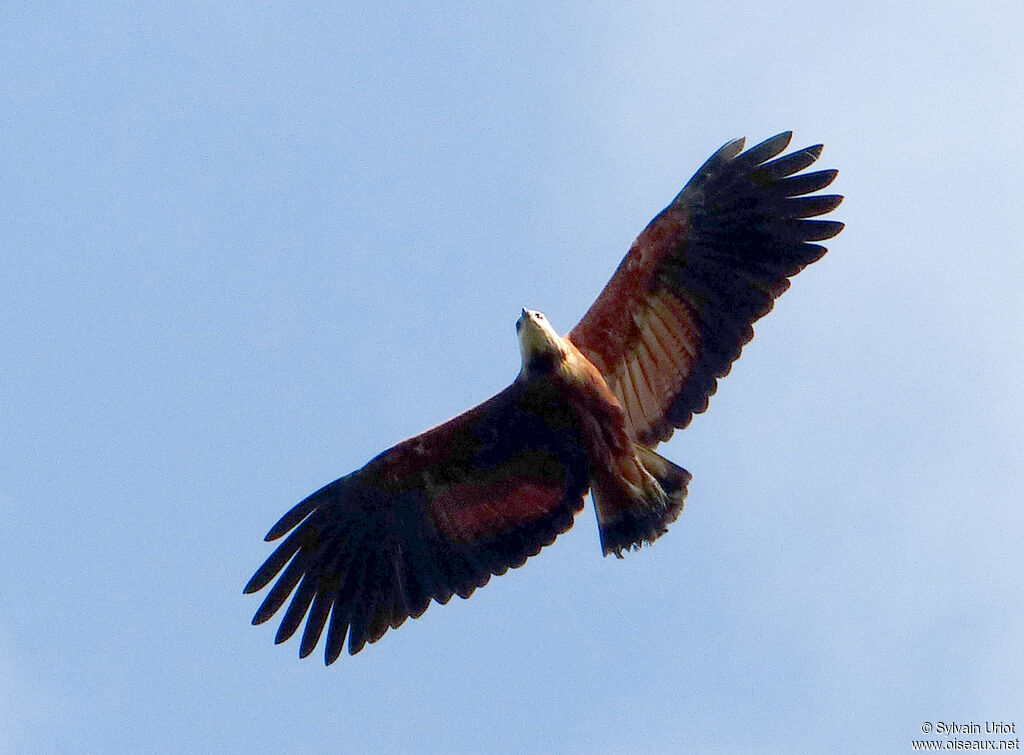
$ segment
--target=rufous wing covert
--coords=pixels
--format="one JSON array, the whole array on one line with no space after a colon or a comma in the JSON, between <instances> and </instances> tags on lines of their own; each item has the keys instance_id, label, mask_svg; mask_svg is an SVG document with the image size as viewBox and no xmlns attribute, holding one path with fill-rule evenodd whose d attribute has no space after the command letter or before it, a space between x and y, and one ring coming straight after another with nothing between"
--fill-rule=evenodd
<instances>
[{"instance_id":1,"label":"rufous wing covert","mask_svg":"<svg viewBox=\"0 0 1024 755\"><path fill-rule=\"evenodd\" d=\"M455 594L465 598L492 577L519 566L571 526L588 490L593 493L603 552L618 554L657 539L681 511L690 474L652 450L707 407L709 398L753 334L752 323L768 312L793 275L827 251L818 242L839 234L842 223L813 219L839 206L839 195L815 194L833 182L836 170L804 172L820 155L821 145L782 155L792 135L784 132L744 152L742 139L727 143L705 163L672 202L642 232L597 300L565 338L558 337L540 314L525 310L518 324L524 368L510 386L481 405L383 452L362 468L325 486L288 511L266 536L268 541L284 538L244 588L253 593L272 584L252 622L262 624L287 604L275 641L284 642L304 624L299 655L309 655L326 631L326 663L335 661L347 640L350 654L425 611L432 600L444 604Z\"/></svg>"}]
</instances>

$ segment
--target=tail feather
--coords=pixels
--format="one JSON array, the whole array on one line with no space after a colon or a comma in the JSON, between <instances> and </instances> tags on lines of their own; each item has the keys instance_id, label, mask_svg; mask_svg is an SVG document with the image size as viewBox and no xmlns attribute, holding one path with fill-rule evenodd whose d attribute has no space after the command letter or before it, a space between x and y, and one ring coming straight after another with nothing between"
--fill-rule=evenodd
<instances>
[{"instance_id":1,"label":"tail feather","mask_svg":"<svg viewBox=\"0 0 1024 755\"><path fill-rule=\"evenodd\" d=\"M620 558L623 550L638 549L643 545L651 543L667 531L667 526L677 518L683 509L690 473L644 446L634 443L634 453L641 466L642 483L638 486L610 473L596 474L592 483L592 492L597 512L602 549L605 555L613 553Z\"/></svg>"}]
</instances>

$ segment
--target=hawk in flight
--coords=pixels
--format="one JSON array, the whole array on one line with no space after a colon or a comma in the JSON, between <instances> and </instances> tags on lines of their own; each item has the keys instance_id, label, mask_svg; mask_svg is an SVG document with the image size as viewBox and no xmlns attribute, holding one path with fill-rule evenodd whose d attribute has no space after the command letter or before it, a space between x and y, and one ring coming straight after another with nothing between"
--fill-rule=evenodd
<instances>
[{"instance_id":1,"label":"hawk in flight","mask_svg":"<svg viewBox=\"0 0 1024 755\"><path fill-rule=\"evenodd\" d=\"M618 555L658 539L681 512L691 474L652 450L707 407L710 396L753 335L752 323L767 313L794 275L827 252L818 242L838 235L842 223L815 219L839 206L842 196L816 193L833 183L836 170L804 171L821 155L821 144L781 156L792 136L787 131L743 152L744 140L732 140L712 155L668 206L641 233L596 301L567 336L559 336L542 313L524 309L516 324L523 367L510 386L475 408L386 450L355 471L321 488L286 513L267 533L267 542L285 537L245 586L246 594L262 590L277 578L253 618L254 625L267 621L289 600L274 641L287 641L305 620L299 656L311 654L326 629L326 664L338 659L347 634L350 654L425 611L432 600L445 604L455 593L465 599L492 577L519 566L571 526L589 490L593 498L603 553Z\"/></svg>"}]
</instances>

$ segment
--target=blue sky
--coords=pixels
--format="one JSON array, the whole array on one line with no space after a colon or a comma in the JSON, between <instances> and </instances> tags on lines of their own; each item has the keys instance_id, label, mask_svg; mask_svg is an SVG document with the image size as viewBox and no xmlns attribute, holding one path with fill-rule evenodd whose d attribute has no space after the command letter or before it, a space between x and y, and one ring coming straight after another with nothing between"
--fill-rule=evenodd
<instances>
[{"instance_id":1,"label":"blue sky","mask_svg":"<svg viewBox=\"0 0 1024 755\"><path fill-rule=\"evenodd\" d=\"M0 15L0 459L0 574L0 752L492 751L497 752L905 752L925 721L1024 721L1024 512L1023 226L1023 16L1018 3L720 3L696 10L677 3L400 4L343 11L338 4L228 3L5 3ZM262 535L291 504L396 442L476 403L508 384L519 367L514 322L522 306L539 309L567 332L603 286L635 235L715 148L736 135L756 141L788 128L796 146L825 141L822 167L838 167L845 231L783 297L703 414L660 450L694 473L686 511L657 545L620 561L601 558L592 508L552 548L463 601L456 598L329 669L248 622L259 601L240 589L269 550Z\"/></svg>"}]
</instances>

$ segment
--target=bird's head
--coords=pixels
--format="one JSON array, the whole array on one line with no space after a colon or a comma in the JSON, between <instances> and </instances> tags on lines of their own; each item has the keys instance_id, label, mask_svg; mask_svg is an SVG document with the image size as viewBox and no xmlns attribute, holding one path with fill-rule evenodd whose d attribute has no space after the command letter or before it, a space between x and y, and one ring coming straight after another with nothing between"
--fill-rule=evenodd
<instances>
[{"instance_id":1,"label":"bird's head","mask_svg":"<svg viewBox=\"0 0 1024 755\"><path fill-rule=\"evenodd\" d=\"M550 324L544 314L533 310L523 309L521 316L517 321L516 326L522 356L523 370L530 372L542 371L552 368L565 358L566 350L563 341Z\"/></svg>"}]
</instances>

